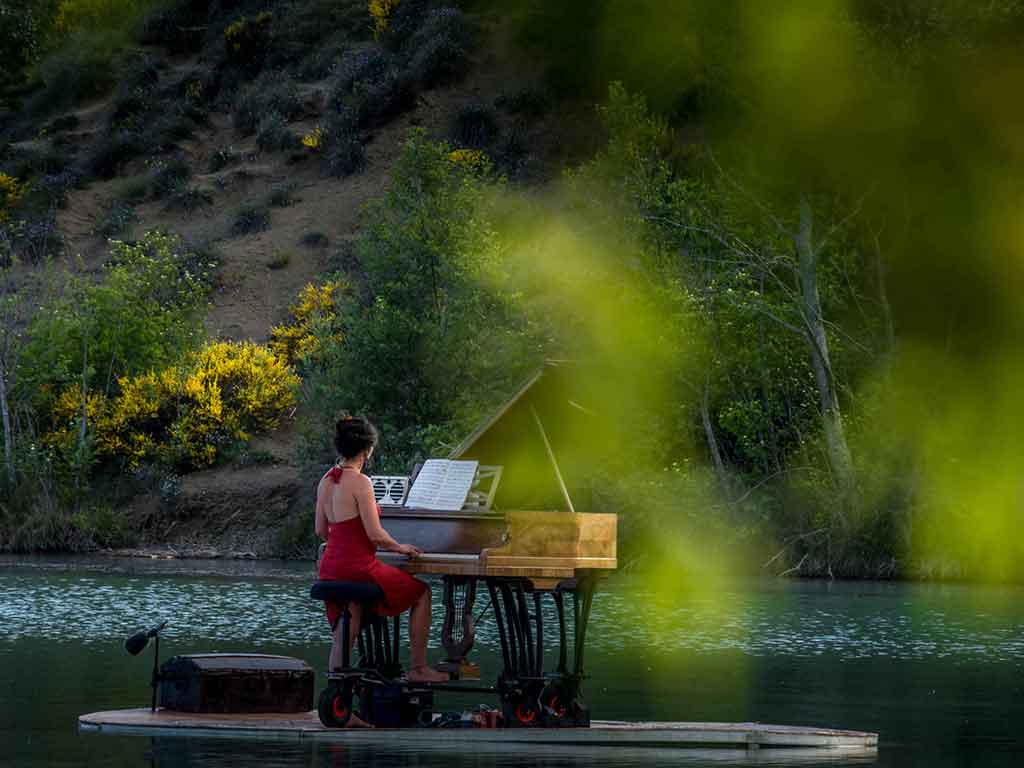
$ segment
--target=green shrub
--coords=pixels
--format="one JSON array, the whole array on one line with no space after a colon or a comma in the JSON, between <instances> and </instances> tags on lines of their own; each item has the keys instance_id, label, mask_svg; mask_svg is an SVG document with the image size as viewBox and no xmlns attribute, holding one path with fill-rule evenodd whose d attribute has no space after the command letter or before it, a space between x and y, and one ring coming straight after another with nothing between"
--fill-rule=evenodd
<instances>
[{"instance_id":1,"label":"green shrub","mask_svg":"<svg viewBox=\"0 0 1024 768\"><path fill-rule=\"evenodd\" d=\"M56 396L68 385L81 387L84 378L86 388L103 392L117 377L160 368L173 362L203 339L208 271L196 263L195 258L176 237L154 231L146 233L136 244L110 241L110 262L100 281L67 279L63 293L54 297L36 312L26 331L27 341L19 354L18 396L35 405L38 412L47 413Z\"/></svg>"},{"instance_id":2,"label":"green shrub","mask_svg":"<svg viewBox=\"0 0 1024 768\"><path fill-rule=\"evenodd\" d=\"M105 239L123 235L138 218L133 206L116 200L95 228L95 233Z\"/></svg>"},{"instance_id":3,"label":"green shrub","mask_svg":"<svg viewBox=\"0 0 1024 768\"><path fill-rule=\"evenodd\" d=\"M267 151L281 151L296 148L299 144L299 139L288 127L286 119L278 112L272 111L261 118L258 124L256 134L256 142L260 149Z\"/></svg>"},{"instance_id":4,"label":"green shrub","mask_svg":"<svg viewBox=\"0 0 1024 768\"><path fill-rule=\"evenodd\" d=\"M452 161L450 146L428 142L421 130L412 134L393 168L391 182L385 196L367 207L356 249L369 293L341 304L336 331L322 330L318 364L307 366L304 389L310 413L330 413L346 410L371 413L388 436L388 467L398 469L417 456L428 455L480 417L483 405L492 402L523 374L533 344L517 311L513 294L498 271L500 246L492 228L485 167L478 171ZM369 366L376 372L371 378L360 373ZM447 373L453 369L462 372L455 380ZM327 446L326 434L314 437Z\"/></svg>"},{"instance_id":5,"label":"green shrub","mask_svg":"<svg viewBox=\"0 0 1024 768\"><path fill-rule=\"evenodd\" d=\"M419 28L409 38L402 49L407 59L407 71L409 78L423 88L429 88L459 79L468 71L471 36L468 24L462 12L453 8L440 8L429 13Z\"/></svg>"},{"instance_id":6,"label":"green shrub","mask_svg":"<svg viewBox=\"0 0 1024 768\"><path fill-rule=\"evenodd\" d=\"M402 75L395 59L378 45L349 52L340 62L332 93L331 104L340 112L354 113L357 124L364 127L385 122L412 107L415 99L415 93L408 79Z\"/></svg>"},{"instance_id":7,"label":"green shrub","mask_svg":"<svg viewBox=\"0 0 1024 768\"><path fill-rule=\"evenodd\" d=\"M291 256L287 251L278 250L274 252L273 257L266 263L269 270L279 270L285 268L290 264Z\"/></svg>"},{"instance_id":8,"label":"green shrub","mask_svg":"<svg viewBox=\"0 0 1024 768\"><path fill-rule=\"evenodd\" d=\"M457 146L481 149L488 147L497 136L499 131L496 116L492 110L482 105L470 105L460 109L453 121L451 132L452 143Z\"/></svg>"},{"instance_id":9,"label":"green shrub","mask_svg":"<svg viewBox=\"0 0 1024 768\"><path fill-rule=\"evenodd\" d=\"M269 113L273 112L278 114L287 121L293 119L301 114L303 106L294 82L287 74L279 71L272 71L263 74L247 87L236 104L232 117L235 130L242 135L250 135L255 133L262 119Z\"/></svg>"},{"instance_id":10,"label":"green shrub","mask_svg":"<svg viewBox=\"0 0 1024 768\"><path fill-rule=\"evenodd\" d=\"M271 44L271 35L273 16L270 12L262 12L250 17L244 16L231 23L223 33L225 53L228 62L249 75L254 75L261 69Z\"/></svg>"},{"instance_id":11,"label":"green shrub","mask_svg":"<svg viewBox=\"0 0 1024 768\"><path fill-rule=\"evenodd\" d=\"M327 246L329 242L327 235L318 231L306 232L301 238L300 243L304 246L310 248L323 248Z\"/></svg>"},{"instance_id":12,"label":"green shrub","mask_svg":"<svg viewBox=\"0 0 1024 768\"><path fill-rule=\"evenodd\" d=\"M337 113L331 114L325 124L322 139L323 170L327 175L344 177L360 171L365 166L365 150L360 136L357 117L350 109Z\"/></svg>"},{"instance_id":13,"label":"green shrub","mask_svg":"<svg viewBox=\"0 0 1024 768\"><path fill-rule=\"evenodd\" d=\"M541 91L529 87L509 93L502 94L495 101L495 106L512 115L528 118L540 118L549 111L551 107L550 99Z\"/></svg>"},{"instance_id":14,"label":"green shrub","mask_svg":"<svg viewBox=\"0 0 1024 768\"><path fill-rule=\"evenodd\" d=\"M118 174L125 163L144 153L148 148L142 136L134 130L116 130L103 136L87 158L85 163L88 170L92 175L102 179L112 178Z\"/></svg>"},{"instance_id":15,"label":"green shrub","mask_svg":"<svg viewBox=\"0 0 1024 768\"><path fill-rule=\"evenodd\" d=\"M212 154L209 161L209 170L212 174L225 168L239 163L241 160L240 156L230 147L221 147Z\"/></svg>"},{"instance_id":16,"label":"green shrub","mask_svg":"<svg viewBox=\"0 0 1024 768\"><path fill-rule=\"evenodd\" d=\"M201 208L212 205L214 201L213 194L208 190L192 186L185 186L172 193L168 201L169 208L182 210L189 214L193 213Z\"/></svg>"},{"instance_id":17,"label":"green shrub","mask_svg":"<svg viewBox=\"0 0 1024 768\"><path fill-rule=\"evenodd\" d=\"M32 100L30 110L38 113L64 109L88 99L100 96L109 91L116 81L114 53L106 39L102 36L89 33L82 33L71 37L61 48L47 55L37 66L36 71L44 87Z\"/></svg>"},{"instance_id":18,"label":"green shrub","mask_svg":"<svg viewBox=\"0 0 1024 768\"><path fill-rule=\"evenodd\" d=\"M187 161L180 157L171 157L169 158L159 158L150 162L149 182L151 194L157 198L164 198L175 194L181 190L191 175L191 168Z\"/></svg>"},{"instance_id":19,"label":"green shrub","mask_svg":"<svg viewBox=\"0 0 1024 768\"><path fill-rule=\"evenodd\" d=\"M51 135L67 131L75 130L80 124L80 119L77 115L72 113L54 118L43 128L45 135Z\"/></svg>"},{"instance_id":20,"label":"green shrub","mask_svg":"<svg viewBox=\"0 0 1024 768\"><path fill-rule=\"evenodd\" d=\"M246 204L236 211L231 230L232 236L239 236L264 231L269 228L271 221L270 211L266 207L250 204Z\"/></svg>"},{"instance_id":21,"label":"green shrub","mask_svg":"<svg viewBox=\"0 0 1024 768\"><path fill-rule=\"evenodd\" d=\"M204 41L204 31L207 23L211 5L208 0L177 0L167 7L150 14L143 22L140 34L140 41L145 44L164 47L174 54L193 52L201 48Z\"/></svg>"},{"instance_id":22,"label":"green shrub","mask_svg":"<svg viewBox=\"0 0 1024 768\"><path fill-rule=\"evenodd\" d=\"M41 264L50 259L61 255L63 251L64 241L56 222L55 212L49 211L43 214L30 218L17 217L0 223L2 230L2 240L7 242L12 252L19 260L32 264Z\"/></svg>"},{"instance_id":23,"label":"green shrub","mask_svg":"<svg viewBox=\"0 0 1024 768\"><path fill-rule=\"evenodd\" d=\"M119 179L116 184L115 188L115 197L119 200L126 202L137 202L142 200L149 194L149 178L145 175L137 175Z\"/></svg>"},{"instance_id":24,"label":"green shrub","mask_svg":"<svg viewBox=\"0 0 1024 768\"><path fill-rule=\"evenodd\" d=\"M295 188L295 184L291 183L275 185L268 197L267 202L267 206L280 208L292 206L299 200L294 196Z\"/></svg>"},{"instance_id":25,"label":"green shrub","mask_svg":"<svg viewBox=\"0 0 1024 768\"><path fill-rule=\"evenodd\" d=\"M94 547L105 549L119 548L129 546L136 540L138 533L132 526L127 515L122 511L116 511L110 504L87 504L79 511L71 515L70 524L80 535Z\"/></svg>"}]
</instances>

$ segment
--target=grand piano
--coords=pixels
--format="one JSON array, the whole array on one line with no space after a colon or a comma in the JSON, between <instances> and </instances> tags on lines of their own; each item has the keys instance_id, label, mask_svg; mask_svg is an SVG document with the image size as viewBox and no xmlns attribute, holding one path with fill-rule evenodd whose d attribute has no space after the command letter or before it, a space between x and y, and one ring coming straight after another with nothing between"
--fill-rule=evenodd
<instances>
[{"instance_id":1,"label":"grand piano","mask_svg":"<svg viewBox=\"0 0 1024 768\"><path fill-rule=\"evenodd\" d=\"M424 554L412 560L381 551L380 558L414 574L443 576L444 614L442 641L448 657L442 665L456 681L479 678L479 668L468 660L477 621L493 618L501 644L502 668L493 687L472 689L463 682L450 686L455 690L476 690L498 693L505 726L587 726L590 718L581 696L585 640L594 592L600 577L616 568L617 516L577 511L573 498L589 498L585 484L572 482L596 459L578 446L595 446L593 412L579 402L572 366L550 362L531 375L515 394L450 453L449 460L478 462L475 482L460 510L442 511L409 506L405 500L418 477L372 476L384 526L396 540L416 545ZM397 623L392 631L383 623L375 645L383 665L397 670ZM545 638L557 637L557 654L551 661L545 658ZM554 605L555 627L546 626L544 604ZM489 602L481 613L477 607L480 586Z\"/></svg>"}]
</instances>

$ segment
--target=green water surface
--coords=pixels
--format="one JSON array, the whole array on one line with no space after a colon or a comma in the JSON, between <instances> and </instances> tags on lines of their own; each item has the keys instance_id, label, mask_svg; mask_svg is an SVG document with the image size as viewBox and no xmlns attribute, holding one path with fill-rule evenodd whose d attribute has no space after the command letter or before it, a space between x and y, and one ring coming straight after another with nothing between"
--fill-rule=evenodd
<instances>
[{"instance_id":1,"label":"green water surface","mask_svg":"<svg viewBox=\"0 0 1024 768\"><path fill-rule=\"evenodd\" d=\"M598 594L589 636L587 698L595 717L606 719L766 722L851 728L881 733L878 757L856 761L825 754L818 758L752 753L567 748L531 750L490 747L469 749L412 747L397 739L372 748L306 743L114 736L78 732L76 717L83 712L147 705L150 656L128 657L120 647L125 635L158 619L169 619L163 654L222 651L281 653L302 658L322 669L329 641L320 605L308 599L309 564L113 560L96 558L0 558L0 766L174 766L323 766L630 765L747 765L1024 766L1024 696L1024 590L1014 587L865 583L763 582L712 595L683 596L654 608L639 577L616 577ZM486 678L498 672L497 637L489 615L480 622L475 656ZM443 707L456 709L476 703L474 699L448 698Z\"/></svg>"}]
</instances>

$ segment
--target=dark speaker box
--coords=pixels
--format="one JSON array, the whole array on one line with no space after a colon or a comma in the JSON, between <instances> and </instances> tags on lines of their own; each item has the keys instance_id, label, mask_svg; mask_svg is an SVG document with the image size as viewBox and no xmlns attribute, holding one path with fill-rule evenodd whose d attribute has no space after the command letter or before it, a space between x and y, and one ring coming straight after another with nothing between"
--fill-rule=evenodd
<instances>
[{"instance_id":1,"label":"dark speaker box","mask_svg":"<svg viewBox=\"0 0 1024 768\"><path fill-rule=\"evenodd\" d=\"M306 712L313 709L315 677L313 669L304 661L290 657L258 654L224 654L175 655L160 667L159 698L161 707L169 710L198 713L287 713Z\"/></svg>"}]
</instances>

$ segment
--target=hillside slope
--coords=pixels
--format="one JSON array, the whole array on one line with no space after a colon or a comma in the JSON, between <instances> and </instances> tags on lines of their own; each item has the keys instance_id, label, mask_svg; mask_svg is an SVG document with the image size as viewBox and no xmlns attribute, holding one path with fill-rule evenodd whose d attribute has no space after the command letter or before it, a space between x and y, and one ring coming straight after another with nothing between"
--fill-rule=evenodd
<instances>
[{"instance_id":1,"label":"hillside slope","mask_svg":"<svg viewBox=\"0 0 1024 768\"><path fill-rule=\"evenodd\" d=\"M55 266L88 276L100 276L108 258L107 237L130 240L154 228L178 234L217 264L205 326L210 338L267 343L273 326L285 320L301 289L339 271L347 281L359 281L360 269L350 244L360 231L362 206L386 190L392 166L412 128L424 129L429 137L487 151L516 184L541 185L589 150L593 142L593 111L590 103L561 103L555 111L543 91L540 65L516 50L509 22L496 16L468 16L473 41L466 51L466 67L456 76L416 84L401 107L368 105L371 116L358 130L364 159L353 173L327 173L320 153L299 143L330 121L346 69L378 54L391 56L386 47L358 34L338 50L338 35L326 35L305 51L302 61L329 60L329 66L265 67L256 82L230 84L209 44L186 53L149 43L127 52L121 79L110 93L81 106L18 124L5 155L12 158L71 157L68 168L92 167L84 183L67 183L61 207L53 210ZM127 507L130 530L142 532L137 545L185 553L237 553L260 556L288 551L280 535L309 503L312 483L297 461L297 419L302 415L291 410L278 430L255 438L241 460L174 478L173 493L150 489L134 497ZM283 122L286 138L267 141L263 130L239 130L239 115L249 100L259 103L261 82L285 88L294 105ZM143 133L182 108L182 96L217 88L217 96L195 98L202 112L184 128L164 130L155 146L117 156L116 139L129 125ZM24 294L42 293L50 282L42 259L22 256L15 279ZM430 12L430 4L419 2L425 19Z\"/></svg>"}]
</instances>

